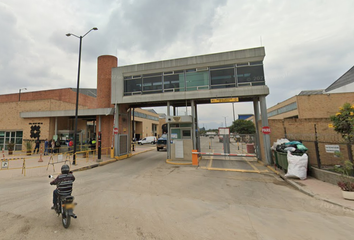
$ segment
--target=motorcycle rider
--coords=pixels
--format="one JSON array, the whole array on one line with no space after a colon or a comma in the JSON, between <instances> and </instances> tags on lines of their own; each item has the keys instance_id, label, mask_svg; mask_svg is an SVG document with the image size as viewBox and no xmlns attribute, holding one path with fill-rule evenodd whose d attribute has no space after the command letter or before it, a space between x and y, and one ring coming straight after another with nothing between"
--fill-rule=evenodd
<instances>
[{"instance_id":1,"label":"motorcycle rider","mask_svg":"<svg viewBox=\"0 0 354 240\"><path fill-rule=\"evenodd\" d=\"M73 182L75 181L75 177L74 176L70 170L70 167L66 164L64 164L61 168L61 174L57 176L57 178L50 182L50 185L57 185L57 187L53 192L53 205L50 209L55 209L57 204L58 198L60 196L70 196L72 191Z\"/></svg>"}]
</instances>

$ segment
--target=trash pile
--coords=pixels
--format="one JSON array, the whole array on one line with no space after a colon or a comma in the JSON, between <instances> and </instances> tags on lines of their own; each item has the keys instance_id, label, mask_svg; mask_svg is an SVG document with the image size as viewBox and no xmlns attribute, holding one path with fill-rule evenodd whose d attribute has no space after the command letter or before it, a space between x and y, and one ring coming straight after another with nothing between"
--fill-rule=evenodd
<instances>
[{"instance_id":1,"label":"trash pile","mask_svg":"<svg viewBox=\"0 0 354 240\"><path fill-rule=\"evenodd\" d=\"M276 143L275 141L271 149L278 152L286 153L289 151L296 154L296 153L301 154L306 153L308 149L299 141L290 141L287 139L278 139Z\"/></svg>"},{"instance_id":2,"label":"trash pile","mask_svg":"<svg viewBox=\"0 0 354 240\"><path fill-rule=\"evenodd\" d=\"M285 177L292 177L299 178L303 180L307 178L308 156L306 153L308 149L299 141L290 141L287 139L278 139L271 148L274 152L277 167L283 169L285 173Z\"/></svg>"}]
</instances>

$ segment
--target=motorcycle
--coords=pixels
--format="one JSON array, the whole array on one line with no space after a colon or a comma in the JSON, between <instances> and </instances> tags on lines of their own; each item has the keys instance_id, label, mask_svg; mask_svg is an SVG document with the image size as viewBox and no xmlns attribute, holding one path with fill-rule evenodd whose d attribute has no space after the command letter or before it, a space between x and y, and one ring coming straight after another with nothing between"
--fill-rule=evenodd
<instances>
[{"instance_id":1,"label":"motorcycle","mask_svg":"<svg viewBox=\"0 0 354 240\"><path fill-rule=\"evenodd\" d=\"M62 216L62 223L64 227L64 228L68 228L70 226L71 218L71 217L75 219L78 217L73 213L74 208L77 204L78 203L74 203L74 197L72 196L62 196L58 195L57 205L56 205L54 210L55 210L59 217L60 213ZM49 178L55 178L51 175L49 175Z\"/></svg>"}]
</instances>

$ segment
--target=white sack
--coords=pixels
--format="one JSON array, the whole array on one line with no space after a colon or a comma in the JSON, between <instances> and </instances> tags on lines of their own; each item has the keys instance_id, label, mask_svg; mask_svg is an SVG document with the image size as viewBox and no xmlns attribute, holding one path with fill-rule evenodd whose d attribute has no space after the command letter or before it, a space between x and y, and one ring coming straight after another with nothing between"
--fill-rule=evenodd
<instances>
[{"instance_id":1,"label":"white sack","mask_svg":"<svg viewBox=\"0 0 354 240\"><path fill-rule=\"evenodd\" d=\"M281 144L289 142L289 140L284 138L285 139L277 139L277 142L274 142L272 147L270 148L275 151L277 146L277 145L281 145Z\"/></svg>"},{"instance_id":2,"label":"white sack","mask_svg":"<svg viewBox=\"0 0 354 240\"><path fill-rule=\"evenodd\" d=\"M289 150L287 154L288 166L288 170L286 175L285 173L285 177L296 177L301 179L302 180L306 179L307 177L308 156L306 153L301 156L293 155L292 155Z\"/></svg>"}]
</instances>

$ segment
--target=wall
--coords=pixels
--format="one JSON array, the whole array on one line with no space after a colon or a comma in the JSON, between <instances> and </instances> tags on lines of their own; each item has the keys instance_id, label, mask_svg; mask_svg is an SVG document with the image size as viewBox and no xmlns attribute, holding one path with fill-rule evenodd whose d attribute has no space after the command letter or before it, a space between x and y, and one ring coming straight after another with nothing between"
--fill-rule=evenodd
<instances>
[{"instance_id":1,"label":"wall","mask_svg":"<svg viewBox=\"0 0 354 240\"><path fill-rule=\"evenodd\" d=\"M348 102L352 104L354 103L354 92L350 93L336 93L316 95L305 95L297 96L298 108L299 114L299 118L329 118L329 116L333 115L338 111L339 107L343 105L344 103Z\"/></svg>"},{"instance_id":2,"label":"wall","mask_svg":"<svg viewBox=\"0 0 354 240\"><path fill-rule=\"evenodd\" d=\"M340 145L340 150L343 155L344 159L348 159L348 154L346 145L344 144L340 135L336 133L333 129L327 125L331 123L329 119L289 119L279 120L269 119L269 125L271 129L270 139L271 145L279 139L285 137L290 140L302 141L304 145L308 148L308 152L310 165L317 166L318 162L317 161L318 159L316 153L315 143L316 137L315 126L316 124L318 146L320 159L322 166L332 166L341 162L341 160L333 155L335 153L327 153L326 150L325 145Z\"/></svg>"}]
</instances>

